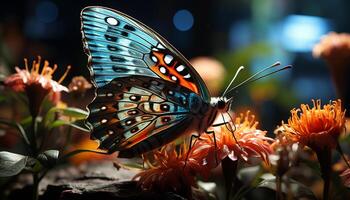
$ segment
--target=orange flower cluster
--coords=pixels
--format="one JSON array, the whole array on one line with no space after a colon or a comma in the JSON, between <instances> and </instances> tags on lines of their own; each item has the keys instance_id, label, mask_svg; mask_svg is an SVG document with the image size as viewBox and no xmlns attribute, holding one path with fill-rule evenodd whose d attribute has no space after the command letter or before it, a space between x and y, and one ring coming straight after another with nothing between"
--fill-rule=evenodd
<instances>
[{"instance_id":1,"label":"orange flower cluster","mask_svg":"<svg viewBox=\"0 0 350 200\"><path fill-rule=\"evenodd\" d=\"M336 148L340 134L344 131L345 125L345 111L342 110L341 104L341 100L333 101L329 104L327 104L322 107L320 100L313 100L313 106L311 109L309 105L302 104L300 109L294 109L290 111L292 115L288 120L288 124L284 124L281 126L285 127L286 132L286 136L292 140L300 143L311 148L316 151L326 148L332 149Z\"/></svg>"},{"instance_id":2,"label":"orange flower cluster","mask_svg":"<svg viewBox=\"0 0 350 200\"><path fill-rule=\"evenodd\" d=\"M199 175L203 177L209 177L210 171L218 165L218 162L227 157L233 160L241 160L248 162L250 157L259 157L268 164L268 155L271 153L270 144L274 140L265 136L266 132L256 129L258 124L253 116L248 111L245 115L241 114L235 121L236 130L232 132L224 125L212 128L215 131L216 145L214 141L214 134L202 134L199 140L194 141L191 149L187 149L189 145L185 143L180 146L180 151L177 151L176 146L172 143L164 147L157 151L152 152L151 159L146 157L145 162L149 168L135 176L135 179L139 179L139 184L143 190L166 191L170 191L186 193L190 192L191 186L195 186L195 176Z\"/></svg>"},{"instance_id":3,"label":"orange flower cluster","mask_svg":"<svg viewBox=\"0 0 350 200\"><path fill-rule=\"evenodd\" d=\"M274 141L272 138L266 137L266 131L264 131L257 129L258 122L255 120L255 116L250 114L249 110L245 115L243 114L236 118L234 123L230 125L236 128L232 132L225 126L221 126L217 128L214 128L215 134L207 134L203 135L199 141L194 145L192 154L197 157L201 157L205 159L203 162L207 164L210 168L214 167L216 163L216 159L222 160L227 157L234 161L239 159L249 163L249 158L256 157L261 158L264 162L269 163L268 157L271 152L270 143ZM214 135L216 140L216 148L214 141Z\"/></svg>"},{"instance_id":4,"label":"orange flower cluster","mask_svg":"<svg viewBox=\"0 0 350 200\"><path fill-rule=\"evenodd\" d=\"M134 179L139 179L138 183L143 190L164 191L172 191L181 194L189 195L191 192L191 187L196 185L195 180L195 174L201 174L206 177L208 172L198 160L189 156L188 144L185 143L180 146L180 151L177 151L176 146L172 143L165 146L159 150L152 152L152 154L144 157L144 161L149 168L145 171L141 172L134 177Z\"/></svg>"}]
</instances>

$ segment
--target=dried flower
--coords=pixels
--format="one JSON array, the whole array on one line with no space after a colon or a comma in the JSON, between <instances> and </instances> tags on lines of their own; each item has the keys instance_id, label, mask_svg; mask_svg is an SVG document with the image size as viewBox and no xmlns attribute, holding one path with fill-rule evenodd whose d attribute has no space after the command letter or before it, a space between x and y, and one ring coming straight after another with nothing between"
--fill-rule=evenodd
<instances>
[{"instance_id":1,"label":"dried flower","mask_svg":"<svg viewBox=\"0 0 350 200\"><path fill-rule=\"evenodd\" d=\"M156 150L149 155L144 157L144 161L149 168L135 176L134 179L139 179L138 183L140 187L144 190L149 190L161 192L167 191L168 192L170 191L185 195L187 196L191 194L191 187L195 185L195 175L200 174L205 176L209 172L199 162L188 153L188 143L183 143L180 147L179 152L174 144L170 143L159 150ZM188 160L186 159L189 154Z\"/></svg>"},{"instance_id":2,"label":"dried flower","mask_svg":"<svg viewBox=\"0 0 350 200\"><path fill-rule=\"evenodd\" d=\"M277 127L274 131L275 137L275 141L271 144L271 148L275 151L279 149L283 148L287 146L290 146L297 142L294 137L290 137L289 135L292 131L292 130L288 124L284 124L281 126Z\"/></svg>"},{"instance_id":3,"label":"dried flower","mask_svg":"<svg viewBox=\"0 0 350 200\"><path fill-rule=\"evenodd\" d=\"M42 69L40 73L41 56L38 56L38 60L34 60L31 68L29 71L28 63L27 59L24 59L25 65L25 69L15 68L17 73L13 74L4 80L5 86L17 92L25 92L28 98L29 102L30 111L32 116L36 116L39 112L40 106L44 98L51 92L54 92L53 97L55 98L59 97L61 91L68 91L67 88L60 84L66 76L71 66L68 66L66 71L59 81L56 81L51 78L57 67L56 63L53 68L49 66L49 62L45 61Z\"/></svg>"},{"instance_id":4,"label":"dried flower","mask_svg":"<svg viewBox=\"0 0 350 200\"><path fill-rule=\"evenodd\" d=\"M71 82L68 87L70 92L72 92L76 94L82 95L83 96L87 90L91 88L93 86L82 76L76 76L75 78L74 76Z\"/></svg>"},{"instance_id":5,"label":"dried flower","mask_svg":"<svg viewBox=\"0 0 350 200\"><path fill-rule=\"evenodd\" d=\"M338 139L341 133L345 127L345 111L342 110L341 105L341 100L333 101L329 104L325 104L322 108L320 100L313 100L313 106L311 109L308 105L302 104L300 109L294 109L290 111L292 115L288 120L288 125L283 124L287 131L287 136L293 140L298 142L311 148L316 151L321 150L324 148L335 149L338 143Z\"/></svg>"},{"instance_id":6,"label":"dried flower","mask_svg":"<svg viewBox=\"0 0 350 200\"><path fill-rule=\"evenodd\" d=\"M293 140L291 140L291 138L287 136L288 131L290 131L290 127L287 125L286 125L278 127L274 132L276 136L275 140L270 146L273 151L273 155L272 153L269 158L270 158L271 165L266 167L275 174L281 177L287 172L296 160L298 155L299 145Z\"/></svg>"},{"instance_id":7,"label":"dried flower","mask_svg":"<svg viewBox=\"0 0 350 200\"><path fill-rule=\"evenodd\" d=\"M236 118L234 123L236 128L233 133L224 125L217 128L214 128L216 141L216 147L214 140L214 135L203 134L200 140L194 144L193 148L192 157L202 157L206 159L202 162L210 168L215 167L216 159L222 160L227 157L234 161L238 159L248 162L249 158L256 157L261 158L264 162L269 163L268 157L271 152L270 143L274 141L272 138L266 137L266 131L263 131L256 128L258 124L255 120L255 116L250 114L249 110L245 115L243 114Z\"/></svg>"}]
</instances>

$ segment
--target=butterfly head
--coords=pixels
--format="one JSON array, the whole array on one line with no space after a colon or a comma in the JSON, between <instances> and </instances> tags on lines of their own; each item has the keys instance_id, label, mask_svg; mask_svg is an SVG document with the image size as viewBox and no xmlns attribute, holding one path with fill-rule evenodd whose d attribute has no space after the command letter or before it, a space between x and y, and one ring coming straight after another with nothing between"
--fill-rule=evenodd
<instances>
[{"instance_id":1,"label":"butterfly head","mask_svg":"<svg viewBox=\"0 0 350 200\"><path fill-rule=\"evenodd\" d=\"M215 98L211 98L211 105L216 108L219 112L225 112L229 111L229 109L233 99L232 98L220 97L213 97Z\"/></svg>"}]
</instances>

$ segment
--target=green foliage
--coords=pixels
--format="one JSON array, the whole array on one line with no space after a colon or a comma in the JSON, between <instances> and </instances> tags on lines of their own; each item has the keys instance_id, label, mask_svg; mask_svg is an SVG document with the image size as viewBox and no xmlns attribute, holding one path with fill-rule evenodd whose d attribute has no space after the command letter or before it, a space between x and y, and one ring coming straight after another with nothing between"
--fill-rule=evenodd
<instances>
[{"instance_id":1,"label":"green foliage","mask_svg":"<svg viewBox=\"0 0 350 200\"><path fill-rule=\"evenodd\" d=\"M43 124L49 129L58 128L56 127L65 126L70 126L76 128L85 132L89 132L89 128L85 126L85 119L88 115L87 111L77 108L67 107L69 108L63 108L53 107L46 113ZM57 119L57 115L63 116L61 118Z\"/></svg>"},{"instance_id":2,"label":"green foliage","mask_svg":"<svg viewBox=\"0 0 350 200\"><path fill-rule=\"evenodd\" d=\"M0 177L6 177L13 176L21 172L26 166L27 161L28 157L23 155L18 154L5 151L1 151L0 154Z\"/></svg>"},{"instance_id":3,"label":"green foliage","mask_svg":"<svg viewBox=\"0 0 350 200\"><path fill-rule=\"evenodd\" d=\"M54 111L59 113L63 115L64 116L70 117L75 119L78 120L85 119L87 117L88 113L87 111L77 108L68 107L66 108L53 108Z\"/></svg>"},{"instance_id":4,"label":"green foliage","mask_svg":"<svg viewBox=\"0 0 350 200\"><path fill-rule=\"evenodd\" d=\"M57 150L47 150L41 153L37 156L37 160L44 166L47 168L50 168L56 165L57 162L59 157L59 151Z\"/></svg>"},{"instance_id":5,"label":"green foliage","mask_svg":"<svg viewBox=\"0 0 350 200\"><path fill-rule=\"evenodd\" d=\"M23 144L26 151L23 155L4 151L0 152L0 177L8 177L16 175L24 171L32 173L33 177L33 199L38 199L38 187L40 182L47 172L56 166L67 161L68 158L77 154L85 152L106 153L92 150L76 150L66 154L61 153L66 150L71 140L71 135L74 128L88 133L90 129L86 126L84 121L88 114L87 110L71 107L60 107L53 102L46 96L44 100L40 102L38 112L34 113L30 112L29 101L32 96L24 92L17 92L9 90L4 94L0 94L0 102L11 106L12 110L16 111L16 119L21 118L20 120L16 121L9 119L0 118L0 122L1 128L15 130L23 139ZM64 142L50 138L64 138Z\"/></svg>"},{"instance_id":6,"label":"green foliage","mask_svg":"<svg viewBox=\"0 0 350 200\"><path fill-rule=\"evenodd\" d=\"M65 125L70 126L85 132L89 132L89 128L86 126L85 121L86 120L77 120L72 122L63 120L58 119L60 120L56 120L52 122L49 126L50 129L58 127Z\"/></svg>"}]
</instances>

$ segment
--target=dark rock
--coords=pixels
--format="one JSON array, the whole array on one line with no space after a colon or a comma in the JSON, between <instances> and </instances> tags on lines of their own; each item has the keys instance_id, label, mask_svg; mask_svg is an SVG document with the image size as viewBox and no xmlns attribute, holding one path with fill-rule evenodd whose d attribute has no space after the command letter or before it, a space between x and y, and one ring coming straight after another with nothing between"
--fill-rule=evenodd
<instances>
[{"instance_id":1,"label":"dark rock","mask_svg":"<svg viewBox=\"0 0 350 200\"><path fill-rule=\"evenodd\" d=\"M97 183L95 179L95 181L88 183L88 182L81 184L75 184L53 185L49 185L41 200L94 200L98 199L109 200L113 200L117 199L124 200L135 200L150 199L155 200L159 199L184 200L184 198L172 193L158 194L156 193L140 191L137 187L136 182L132 181L124 182L114 182L101 184L101 182Z\"/></svg>"},{"instance_id":2,"label":"dark rock","mask_svg":"<svg viewBox=\"0 0 350 200\"><path fill-rule=\"evenodd\" d=\"M156 200L160 199L165 200L185 200L185 198L173 193L158 193L141 191L137 186L137 182L132 180L132 179L138 171L133 169L120 168L118 171L111 161L101 162L95 163L87 163L80 166L79 167L70 165L57 168L49 172L41 182L39 188L40 200L113 200L119 199L124 200L149 200L147 199ZM23 174L16 180L16 186L12 188L9 197L10 200L26 199L30 199L31 195L31 179L30 174Z\"/></svg>"}]
</instances>

